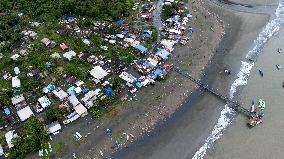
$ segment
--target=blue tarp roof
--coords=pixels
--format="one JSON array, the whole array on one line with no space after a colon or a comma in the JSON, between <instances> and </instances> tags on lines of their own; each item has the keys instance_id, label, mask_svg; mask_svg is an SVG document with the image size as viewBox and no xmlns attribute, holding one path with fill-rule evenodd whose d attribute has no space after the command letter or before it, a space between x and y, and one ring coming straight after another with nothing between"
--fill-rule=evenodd
<instances>
[{"instance_id":1,"label":"blue tarp roof","mask_svg":"<svg viewBox=\"0 0 284 159\"><path fill-rule=\"evenodd\" d=\"M107 87L105 93L106 96L108 97L112 95L113 89L111 87Z\"/></svg>"},{"instance_id":2,"label":"blue tarp roof","mask_svg":"<svg viewBox=\"0 0 284 159\"><path fill-rule=\"evenodd\" d=\"M54 89L55 91L55 85L53 84L49 84L47 87L48 93L51 93Z\"/></svg>"},{"instance_id":3,"label":"blue tarp roof","mask_svg":"<svg viewBox=\"0 0 284 159\"><path fill-rule=\"evenodd\" d=\"M152 33L152 31L148 30L144 30L143 33L146 33L151 35Z\"/></svg>"},{"instance_id":4,"label":"blue tarp roof","mask_svg":"<svg viewBox=\"0 0 284 159\"><path fill-rule=\"evenodd\" d=\"M52 64L51 62L46 62L47 68L49 68L53 65Z\"/></svg>"},{"instance_id":5,"label":"blue tarp roof","mask_svg":"<svg viewBox=\"0 0 284 159\"><path fill-rule=\"evenodd\" d=\"M180 16L177 15L171 18L173 19L171 20L176 21L180 21Z\"/></svg>"},{"instance_id":6,"label":"blue tarp roof","mask_svg":"<svg viewBox=\"0 0 284 159\"><path fill-rule=\"evenodd\" d=\"M137 81L139 82L136 82L136 86L139 88L141 88L143 86L141 82Z\"/></svg>"},{"instance_id":7,"label":"blue tarp roof","mask_svg":"<svg viewBox=\"0 0 284 159\"><path fill-rule=\"evenodd\" d=\"M74 112L70 114L66 117L68 117L70 119L74 117L79 113L75 112Z\"/></svg>"},{"instance_id":8,"label":"blue tarp roof","mask_svg":"<svg viewBox=\"0 0 284 159\"><path fill-rule=\"evenodd\" d=\"M141 53L145 53L147 50L147 48L141 45L137 45L136 47Z\"/></svg>"},{"instance_id":9,"label":"blue tarp roof","mask_svg":"<svg viewBox=\"0 0 284 159\"><path fill-rule=\"evenodd\" d=\"M68 22L72 22L74 20L74 16L67 16L66 18Z\"/></svg>"},{"instance_id":10,"label":"blue tarp roof","mask_svg":"<svg viewBox=\"0 0 284 159\"><path fill-rule=\"evenodd\" d=\"M142 65L146 62L142 59L141 59L136 62L141 65Z\"/></svg>"},{"instance_id":11,"label":"blue tarp roof","mask_svg":"<svg viewBox=\"0 0 284 159\"><path fill-rule=\"evenodd\" d=\"M190 13L188 13L187 16L188 18L192 18L193 15Z\"/></svg>"},{"instance_id":12,"label":"blue tarp roof","mask_svg":"<svg viewBox=\"0 0 284 159\"><path fill-rule=\"evenodd\" d=\"M5 106L3 110L5 114L5 115L9 116L11 113L11 112L7 106Z\"/></svg>"},{"instance_id":13,"label":"blue tarp roof","mask_svg":"<svg viewBox=\"0 0 284 159\"><path fill-rule=\"evenodd\" d=\"M147 38L151 38L151 35L147 33L143 34L142 33L142 37Z\"/></svg>"},{"instance_id":14,"label":"blue tarp roof","mask_svg":"<svg viewBox=\"0 0 284 159\"><path fill-rule=\"evenodd\" d=\"M152 73L151 72L151 76L154 80L155 79L159 76L162 75L164 75L164 71L159 67L157 67L155 71Z\"/></svg>"},{"instance_id":15,"label":"blue tarp roof","mask_svg":"<svg viewBox=\"0 0 284 159\"><path fill-rule=\"evenodd\" d=\"M122 25L124 23L123 20L120 19L116 21L117 26L118 25Z\"/></svg>"},{"instance_id":16,"label":"blue tarp roof","mask_svg":"<svg viewBox=\"0 0 284 159\"><path fill-rule=\"evenodd\" d=\"M120 34L125 35L129 33L126 31L121 31Z\"/></svg>"},{"instance_id":17,"label":"blue tarp roof","mask_svg":"<svg viewBox=\"0 0 284 159\"><path fill-rule=\"evenodd\" d=\"M82 93L86 93L90 90L89 89L87 86L83 86L82 88L81 86L82 92Z\"/></svg>"},{"instance_id":18,"label":"blue tarp roof","mask_svg":"<svg viewBox=\"0 0 284 159\"><path fill-rule=\"evenodd\" d=\"M72 95L76 96L77 95L75 91L75 87L74 86L70 87L67 91L70 95Z\"/></svg>"},{"instance_id":19,"label":"blue tarp roof","mask_svg":"<svg viewBox=\"0 0 284 159\"><path fill-rule=\"evenodd\" d=\"M169 53L167 50L163 49L159 50L156 54L158 56L159 56L165 60L168 59Z\"/></svg>"}]
</instances>

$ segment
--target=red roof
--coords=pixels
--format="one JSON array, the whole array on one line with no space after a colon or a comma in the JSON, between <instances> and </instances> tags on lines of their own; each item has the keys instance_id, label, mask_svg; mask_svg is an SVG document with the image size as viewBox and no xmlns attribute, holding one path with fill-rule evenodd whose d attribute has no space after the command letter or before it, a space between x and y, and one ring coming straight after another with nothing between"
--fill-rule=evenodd
<instances>
[{"instance_id":1,"label":"red roof","mask_svg":"<svg viewBox=\"0 0 284 159\"><path fill-rule=\"evenodd\" d=\"M163 67L163 68L165 71L169 71L171 68L172 67L168 64L164 64Z\"/></svg>"},{"instance_id":2,"label":"red roof","mask_svg":"<svg viewBox=\"0 0 284 159\"><path fill-rule=\"evenodd\" d=\"M61 44L60 45L61 49L64 50L69 48L70 47L63 43Z\"/></svg>"}]
</instances>

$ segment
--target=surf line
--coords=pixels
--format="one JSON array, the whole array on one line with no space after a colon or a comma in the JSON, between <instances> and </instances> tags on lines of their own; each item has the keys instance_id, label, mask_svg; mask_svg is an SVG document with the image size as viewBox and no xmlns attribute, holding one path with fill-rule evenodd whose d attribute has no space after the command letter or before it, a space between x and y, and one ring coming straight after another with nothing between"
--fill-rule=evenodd
<instances>
[{"instance_id":1,"label":"surf line","mask_svg":"<svg viewBox=\"0 0 284 159\"><path fill-rule=\"evenodd\" d=\"M259 34L253 45L254 47L250 50L246 56L247 59L253 56L255 57L259 55L265 44L269 39L278 33L281 27L284 23L284 0L280 0L277 8L275 14L275 18L269 21L263 29ZM232 122L236 114L236 112L230 108L229 108L226 104L223 109L222 108L220 116L218 119L217 123L209 135L206 139L204 143L194 155L191 159L202 159L206 154L208 149L211 148L214 142L222 137L223 133L223 132ZM233 83L230 88L230 98L233 99L236 92L240 86L245 86L247 83L248 77L249 79L250 72L254 65L254 62L250 62L247 60L243 60L245 61L241 61L241 67L239 73L237 74L237 78Z\"/></svg>"}]
</instances>

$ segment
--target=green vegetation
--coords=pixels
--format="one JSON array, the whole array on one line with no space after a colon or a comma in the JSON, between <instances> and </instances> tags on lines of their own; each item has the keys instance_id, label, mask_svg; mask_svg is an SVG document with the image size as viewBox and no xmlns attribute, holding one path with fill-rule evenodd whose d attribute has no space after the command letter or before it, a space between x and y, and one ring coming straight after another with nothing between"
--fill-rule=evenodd
<instances>
[{"instance_id":1,"label":"green vegetation","mask_svg":"<svg viewBox=\"0 0 284 159\"><path fill-rule=\"evenodd\" d=\"M178 3L172 3L172 5L165 5L163 6L163 10L161 16L162 19L165 20L175 15L182 4L180 2Z\"/></svg>"},{"instance_id":2,"label":"green vegetation","mask_svg":"<svg viewBox=\"0 0 284 159\"><path fill-rule=\"evenodd\" d=\"M105 107L115 102L119 96L120 95L120 91L122 87L125 83L126 82L122 79L118 77L114 77L112 80L112 88L114 91L113 95L109 97L106 97L100 100L96 101L95 105L90 109L91 114L96 118L100 118L103 114L104 110L104 106ZM102 89L102 92L104 92L104 89ZM107 113L108 113L108 111L104 111Z\"/></svg>"},{"instance_id":3,"label":"green vegetation","mask_svg":"<svg viewBox=\"0 0 284 159\"><path fill-rule=\"evenodd\" d=\"M8 158L11 159L24 159L26 154L34 152L36 152L39 150L44 148L47 144L50 139L48 134L47 133L44 129L42 124L36 119L34 118L30 118L24 125L22 129L23 130L18 133L18 137L14 138L13 141L14 147L10 150Z\"/></svg>"},{"instance_id":4,"label":"green vegetation","mask_svg":"<svg viewBox=\"0 0 284 159\"><path fill-rule=\"evenodd\" d=\"M67 114L67 111L64 109L52 107L48 109L46 113L47 120L50 122L52 122L58 120L64 120Z\"/></svg>"},{"instance_id":5,"label":"green vegetation","mask_svg":"<svg viewBox=\"0 0 284 159\"><path fill-rule=\"evenodd\" d=\"M4 13L8 12L12 10L16 12L18 11L22 12L30 17L40 20L52 20L60 18L63 15L72 15L86 17L91 17L95 19L102 19L110 17L115 18L122 16L126 16L130 14L133 2L133 0L110 0L106 1L102 0L86 0L82 1L72 0L60 0L56 1L46 0L31 1L19 0L14 1L6 0L1 0L0 10ZM17 18L15 17L11 22L17 22Z\"/></svg>"},{"instance_id":6,"label":"green vegetation","mask_svg":"<svg viewBox=\"0 0 284 159\"><path fill-rule=\"evenodd\" d=\"M148 26L143 29L144 30L148 30L152 31L151 39L147 41L146 41L145 45L146 47L150 47L156 42L158 37L158 33L157 29L153 26Z\"/></svg>"}]
</instances>

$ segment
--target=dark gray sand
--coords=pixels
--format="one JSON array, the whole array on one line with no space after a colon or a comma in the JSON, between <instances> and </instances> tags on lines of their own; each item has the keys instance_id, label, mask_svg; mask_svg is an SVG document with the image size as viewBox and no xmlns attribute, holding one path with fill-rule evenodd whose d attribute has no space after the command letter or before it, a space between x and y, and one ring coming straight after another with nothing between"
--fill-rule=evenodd
<instances>
[{"instance_id":1,"label":"dark gray sand","mask_svg":"<svg viewBox=\"0 0 284 159\"><path fill-rule=\"evenodd\" d=\"M204 142L211 131L219 116L220 112L224 105L221 101L211 95L202 91L196 93L190 98L188 103L183 105L174 116L173 118L168 120L165 124L158 128L153 135L138 142L131 147L116 154L113 158L130 159L134 158L143 159L145 158L150 159L174 159L172 158L181 159L191 158ZM228 10L213 6L210 6L213 10L219 14L222 19L229 23L227 27L226 34L215 55L212 60L211 64L207 67L205 75L203 78L205 82L216 88L221 92L227 95L229 94L229 89L232 82L235 79L240 67L241 62L240 61L245 58L245 55L250 48L254 40L257 36L261 29L269 19L269 16L264 14L256 14L242 13ZM226 77L219 73L224 68L228 68L232 71L232 75Z\"/></svg>"}]
</instances>

